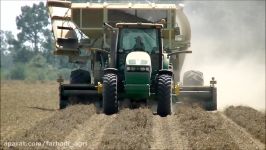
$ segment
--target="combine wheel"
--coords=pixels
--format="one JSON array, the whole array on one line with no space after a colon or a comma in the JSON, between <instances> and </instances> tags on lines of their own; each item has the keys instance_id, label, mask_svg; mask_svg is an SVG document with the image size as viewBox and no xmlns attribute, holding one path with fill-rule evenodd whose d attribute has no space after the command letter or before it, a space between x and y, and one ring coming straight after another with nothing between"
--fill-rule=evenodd
<instances>
[{"instance_id":1,"label":"combine wheel","mask_svg":"<svg viewBox=\"0 0 266 150\"><path fill-rule=\"evenodd\" d=\"M89 71L84 70L80 69L79 69L72 71L70 77L70 84L89 84L91 83L91 79Z\"/></svg>"},{"instance_id":2,"label":"combine wheel","mask_svg":"<svg viewBox=\"0 0 266 150\"><path fill-rule=\"evenodd\" d=\"M158 103L157 110L157 114L163 117L164 117L171 114L172 110L172 94L171 96L172 88L172 78L171 76L166 74L163 74L158 77L158 84L157 95Z\"/></svg>"},{"instance_id":3,"label":"combine wheel","mask_svg":"<svg viewBox=\"0 0 266 150\"><path fill-rule=\"evenodd\" d=\"M75 69L77 70L72 71L70 77L70 84L89 84L91 83L91 79L89 71L84 70L80 69ZM60 89L60 97L59 108L62 109L66 108L68 105L77 104L75 103L80 103L83 98L84 100L84 97L80 96L65 96L61 95L62 92L64 92Z\"/></svg>"},{"instance_id":4,"label":"combine wheel","mask_svg":"<svg viewBox=\"0 0 266 150\"><path fill-rule=\"evenodd\" d=\"M203 73L199 71L190 70L190 71L185 72L183 78L183 84L186 86L203 86L204 84L204 82Z\"/></svg>"},{"instance_id":5,"label":"combine wheel","mask_svg":"<svg viewBox=\"0 0 266 150\"><path fill-rule=\"evenodd\" d=\"M77 69L73 71L72 70L70 77L70 84L89 84L91 83L91 79L90 72L82 69ZM82 103L82 100L86 98L83 96L71 96L69 97L68 98L68 104L70 105L79 104L77 103Z\"/></svg>"},{"instance_id":6,"label":"combine wheel","mask_svg":"<svg viewBox=\"0 0 266 150\"><path fill-rule=\"evenodd\" d=\"M183 85L186 86L203 86L204 84L204 82L203 73L199 71L190 70L190 71L185 72L183 78ZM214 86L212 89L211 87L211 94L210 96L211 98L207 100L198 100L198 102L205 110L210 111L217 110L217 90Z\"/></svg>"},{"instance_id":7,"label":"combine wheel","mask_svg":"<svg viewBox=\"0 0 266 150\"><path fill-rule=\"evenodd\" d=\"M103 78L103 112L108 115L110 115L118 112L118 108L117 91L117 75L110 73L106 74L105 74Z\"/></svg>"}]
</instances>

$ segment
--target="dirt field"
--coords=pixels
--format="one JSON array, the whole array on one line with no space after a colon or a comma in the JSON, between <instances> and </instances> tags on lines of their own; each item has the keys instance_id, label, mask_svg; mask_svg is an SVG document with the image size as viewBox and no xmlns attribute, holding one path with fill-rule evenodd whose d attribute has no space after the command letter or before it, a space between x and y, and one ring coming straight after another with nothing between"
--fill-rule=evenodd
<instances>
[{"instance_id":1,"label":"dirt field","mask_svg":"<svg viewBox=\"0 0 266 150\"><path fill-rule=\"evenodd\" d=\"M20 81L10 81L1 83L1 149L105 149L204 149L265 149L265 114L248 107L230 107L223 112L207 112L196 106L177 105L175 114L167 117L160 117L156 115L148 108L128 109L123 109L117 114L109 116L97 112L94 105L77 105L71 106L61 111L57 110L58 101L56 82L34 83L27 83Z\"/></svg>"}]
</instances>

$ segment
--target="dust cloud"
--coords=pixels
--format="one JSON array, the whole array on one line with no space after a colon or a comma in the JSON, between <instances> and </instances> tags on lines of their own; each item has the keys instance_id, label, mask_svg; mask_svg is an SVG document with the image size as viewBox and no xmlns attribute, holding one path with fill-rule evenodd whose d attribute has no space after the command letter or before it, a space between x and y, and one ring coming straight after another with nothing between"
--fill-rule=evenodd
<instances>
[{"instance_id":1,"label":"dust cloud","mask_svg":"<svg viewBox=\"0 0 266 150\"><path fill-rule=\"evenodd\" d=\"M192 32L191 49L194 52L191 54L187 54L185 62L183 67L182 72L189 70L199 70L203 72L205 77L205 85L208 85L212 76L216 78L218 91L218 109L222 109L230 105L247 105L260 110L265 110L265 1L184 1L185 6L184 10L190 22Z\"/></svg>"}]
</instances>

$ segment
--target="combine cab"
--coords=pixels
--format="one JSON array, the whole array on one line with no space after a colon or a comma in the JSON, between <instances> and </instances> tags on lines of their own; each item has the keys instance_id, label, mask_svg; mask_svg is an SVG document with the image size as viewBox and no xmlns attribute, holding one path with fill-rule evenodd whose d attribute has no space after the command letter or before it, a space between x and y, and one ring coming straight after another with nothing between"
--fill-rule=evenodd
<instances>
[{"instance_id":1,"label":"combine cab","mask_svg":"<svg viewBox=\"0 0 266 150\"><path fill-rule=\"evenodd\" d=\"M217 95L215 86L216 82L213 77L209 86L203 86L203 73L196 71L189 71L184 74L183 81L179 78L185 57L184 53L191 53L191 51L187 50L190 46L190 26L181 6L173 4L157 4L153 3L145 4L121 3L72 3L68 1L48 0L47 4L52 24L52 29L55 39L55 49L54 54L68 56L70 63L90 64L87 70L78 69L71 72L71 77L70 84L64 84L62 78L58 79L60 86L60 108L64 108L70 104L95 100L101 105L105 114L112 114L118 112L119 108L119 103L128 98L132 104L144 102L146 104L157 102L157 113L162 116L171 115L173 103L186 101L199 103L208 110L216 110L217 106L216 99Z\"/></svg>"}]
</instances>

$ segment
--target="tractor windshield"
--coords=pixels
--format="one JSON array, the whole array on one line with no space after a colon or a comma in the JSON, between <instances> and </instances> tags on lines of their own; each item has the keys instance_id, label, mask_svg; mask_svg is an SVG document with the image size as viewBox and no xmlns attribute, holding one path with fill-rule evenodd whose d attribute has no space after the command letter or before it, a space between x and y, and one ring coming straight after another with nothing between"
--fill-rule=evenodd
<instances>
[{"instance_id":1,"label":"tractor windshield","mask_svg":"<svg viewBox=\"0 0 266 150\"><path fill-rule=\"evenodd\" d=\"M158 51L158 46L159 48L158 41L158 31L157 29L153 29L137 28L139 29L133 28L125 28L120 30L119 51L120 53L123 52L140 51L145 51L149 53L153 52Z\"/></svg>"}]
</instances>

